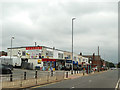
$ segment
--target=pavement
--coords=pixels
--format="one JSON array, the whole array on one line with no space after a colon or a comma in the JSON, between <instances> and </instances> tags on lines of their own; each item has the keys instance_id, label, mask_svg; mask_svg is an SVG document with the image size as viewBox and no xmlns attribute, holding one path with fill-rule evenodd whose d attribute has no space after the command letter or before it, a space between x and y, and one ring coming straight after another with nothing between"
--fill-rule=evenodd
<instances>
[{"instance_id":1,"label":"pavement","mask_svg":"<svg viewBox=\"0 0 120 90\"><path fill-rule=\"evenodd\" d=\"M26 76L28 80L29 79L35 78L35 74L36 70L30 70L20 69L16 69L16 67L13 71L13 80L19 80L24 79L24 72L26 72ZM12 74L3 74L5 75L0 75L0 76L2 80L2 82L9 81L10 81L10 75ZM47 74L51 71L43 71L37 70L38 74L37 73L38 77L43 77L47 75L49 75ZM62 71L54 71L57 72L64 72ZM53 71L53 73L54 73L54 72Z\"/></svg>"},{"instance_id":2,"label":"pavement","mask_svg":"<svg viewBox=\"0 0 120 90\"><path fill-rule=\"evenodd\" d=\"M113 88L113 90L116 86L118 79L118 71L116 70L109 70L106 72L107 71L103 72L97 72L94 74L86 75L83 77L80 75L73 75L69 76L69 79L68 80L64 80L60 82L50 84L42 86L43 85L39 86L33 88Z\"/></svg>"}]
</instances>

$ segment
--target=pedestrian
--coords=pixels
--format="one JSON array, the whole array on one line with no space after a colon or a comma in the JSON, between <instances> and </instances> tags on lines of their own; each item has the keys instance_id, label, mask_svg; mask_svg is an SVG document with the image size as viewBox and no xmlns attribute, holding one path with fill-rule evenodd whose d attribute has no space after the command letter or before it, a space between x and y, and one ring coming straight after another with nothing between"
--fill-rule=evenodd
<instances>
[{"instance_id":1,"label":"pedestrian","mask_svg":"<svg viewBox=\"0 0 120 90\"><path fill-rule=\"evenodd\" d=\"M51 65L51 76L53 76L53 67Z\"/></svg>"}]
</instances>

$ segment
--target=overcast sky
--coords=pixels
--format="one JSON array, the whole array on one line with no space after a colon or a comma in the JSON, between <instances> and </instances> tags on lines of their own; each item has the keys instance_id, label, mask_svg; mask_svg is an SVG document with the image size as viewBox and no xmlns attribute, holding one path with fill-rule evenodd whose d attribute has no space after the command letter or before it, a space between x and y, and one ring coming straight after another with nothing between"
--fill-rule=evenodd
<instances>
[{"instance_id":1,"label":"overcast sky","mask_svg":"<svg viewBox=\"0 0 120 90\"><path fill-rule=\"evenodd\" d=\"M13 47L22 46L29 46L34 45L34 42L37 42L37 45L43 45L60 49L68 51L71 51L72 32L71 27L72 18L75 17L74 24L74 52L79 54L82 51L83 55L96 53L97 55L97 48L99 45L100 49L100 55L101 55L103 59L110 61L117 62L118 60L118 28L118 2L115 0L103 0L105 1L97 0L91 0L93 1L87 0L38 0L28 0L24 1L22 0L18 2L17 1L19 0L15 0L11 2L8 1L10 0L5 0L0 3L0 12L1 10L0 19L0 28L2 31L1 38L2 42L1 43L0 41L2 50L8 51L7 50L10 46L10 40L13 35L15 38L13 41Z\"/></svg>"}]
</instances>

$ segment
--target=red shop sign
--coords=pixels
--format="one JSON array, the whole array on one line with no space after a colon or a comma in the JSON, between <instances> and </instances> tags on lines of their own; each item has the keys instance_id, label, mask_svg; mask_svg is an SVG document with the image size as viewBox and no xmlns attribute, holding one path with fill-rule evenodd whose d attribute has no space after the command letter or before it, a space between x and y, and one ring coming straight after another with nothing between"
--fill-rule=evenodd
<instances>
[{"instance_id":1,"label":"red shop sign","mask_svg":"<svg viewBox=\"0 0 120 90\"><path fill-rule=\"evenodd\" d=\"M53 59L43 58L42 61L55 61L57 60Z\"/></svg>"},{"instance_id":2,"label":"red shop sign","mask_svg":"<svg viewBox=\"0 0 120 90\"><path fill-rule=\"evenodd\" d=\"M26 47L26 50L33 50L38 49L42 49L42 47Z\"/></svg>"}]
</instances>

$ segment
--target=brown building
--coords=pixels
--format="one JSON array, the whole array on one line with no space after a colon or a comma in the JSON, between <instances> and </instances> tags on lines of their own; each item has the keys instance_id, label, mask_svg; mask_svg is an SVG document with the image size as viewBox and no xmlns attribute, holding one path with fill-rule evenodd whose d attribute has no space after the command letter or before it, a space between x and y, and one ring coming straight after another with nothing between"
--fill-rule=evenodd
<instances>
[{"instance_id":1,"label":"brown building","mask_svg":"<svg viewBox=\"0 0 120 90\"><path fill-rule=\"evenodd\" d=\"M90 63L92 68L98 66L96 67L101 68L103 66L105 66L105 61L103 59L102 60L100 55L98 56L97 54L96 56L94 52L93 55L83 55L81 56L89 58L89 63Z\"/></svg>"}]
</instances>

